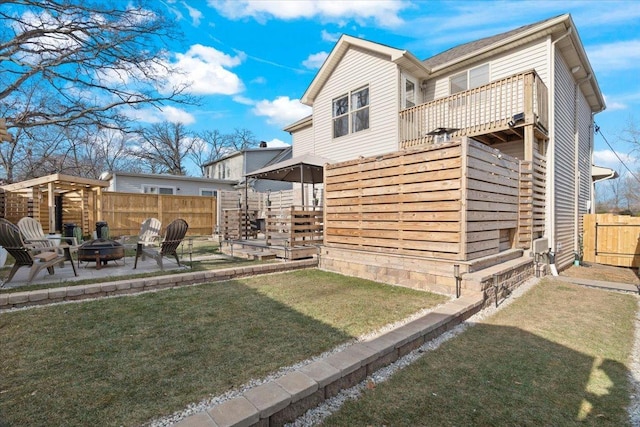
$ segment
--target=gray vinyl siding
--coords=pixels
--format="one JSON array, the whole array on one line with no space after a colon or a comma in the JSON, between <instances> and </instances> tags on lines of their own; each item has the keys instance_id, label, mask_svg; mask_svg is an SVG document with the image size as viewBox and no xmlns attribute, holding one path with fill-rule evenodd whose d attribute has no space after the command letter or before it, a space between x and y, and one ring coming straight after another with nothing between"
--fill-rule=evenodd
<instances>
[{"instance_id":1,"label":"gray vinyl siding","mask_svg":"<svg viewBox=\"0 0 640 427\"><path fill-rule=\"evenodd\" d=\"M465 68L456 70L434 79L429 80L423 95L427 101L449 96L449 77L460 72L488 63L490 64L490 81L495 81L516 74L534 69L538 74L547 87L549 87L549 67L547 63L549 42L547 38L534 41L517 49L486 59L481 60Z\"/></svg>"},{"instance_id":2,"label":"gray vinyl siding","mask_svg":"<svg viewBox=\"0 0 640 427\"><path fill-rule=\"evenodd\" d=\"M292 137L293 155L294 157L302 155L306 153L310 153L315 154L315 149L313 129L313 125L304 128L296 131L292 133Z\"/></svg>"},{"instance_id":3,"label":"gray vinyl siding","mask_svg":"<svg viewBox=\"0 0 640 427\"><path fill-rule=\"evenodd\" d=\"M591 199L591 168L592 160L591 149L593 137L592 116L590 108L587 101L582 92L578 92L578 121L579 143L579 160L578 162L580 175L579 188L579 200L578 211L579 233L583 234L583 215L588 213L588 203Z\"/></svg>"},{"instance_id":4,"label":"gray vinyl siding","mask_svg":"<svg viewBox=\"0 0 640 427\"><path fill-rule=\"evenodd\" d=\"M555 54L555 94L554 101L555 105L554 150L554 172L553 181L555 194L553 194L555 206L555 222L554 227L555 235L556 264L559 270L569 265L574 260L575 226L576 215L575 208L575 200L577 192L575 185L576 172L575 167L574 128L574 113L575 108L573 79L569 69L559 53Z\"/></svg>"},{"instance_id":5,"label":"gray vinyl siding","mask_svg":"<svg viewBox=\"0 0 640 427\"><path fill-rule=\"evenodd\" d=\"M153 186L174 188L174 195L200 195L200 189L229 190L233 189L232 184L224 184L217 182L210 182L204 179L191 181L183 179L173 179L169 177L149 175L148 177L140 176L124 176L116 173L115 188L111 191L130 193L143 193L143 185Z\"/></svg>"},{"instance_id":6,"label":"gray vinyl siding","mask_svg":"<svg viewBox=\"0 0 640 427\"><path fill-rule=\"evenodd\" d=\"M334 161L342 161L356 158L360 156L369 156L398 150L398 139L399 71L395 64L373 52L351 47L345 54L314 101L313 110L313 129L316 155L324 156ZM332 100L369 84L369 129L333 139ZM296 146L296 155L304 154Z\"/></svg>"}]
</instances>

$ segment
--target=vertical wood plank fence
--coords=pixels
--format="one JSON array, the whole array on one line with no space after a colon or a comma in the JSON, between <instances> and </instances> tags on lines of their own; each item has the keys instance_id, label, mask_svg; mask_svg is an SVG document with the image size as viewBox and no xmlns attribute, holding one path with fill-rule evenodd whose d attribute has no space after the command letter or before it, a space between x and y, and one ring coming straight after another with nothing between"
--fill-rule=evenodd
<instances>
[{"instance_id":1,"label":"vertical wood plank fence","mask_svg":"<svg viewBox=\"0 0 640 427\"><path fill-rule=\"evenodd\" d=\"M636 217L607 214L588 214L583 216L584 231L583 242L583 261L601 264L626 267L640 267L640 218Z\"/></svg>"},{"instance_id":2,"label":"vertical wood plank fence","mask_svg":"<svg viewBox=\"0 0 640 427\"><path fill-rule=\"evenodd\" d=\"M143 220L149 217L156 217L162 222L163 228L175 219L180 218L186 220L189 225L188 235L212 235L217 221L217 202L216 197L171 195L159 195L113 192L103 192L102 197L101 220L108 223L111 236L130 235L137 235Z\"/></svg>"}]
</instances>

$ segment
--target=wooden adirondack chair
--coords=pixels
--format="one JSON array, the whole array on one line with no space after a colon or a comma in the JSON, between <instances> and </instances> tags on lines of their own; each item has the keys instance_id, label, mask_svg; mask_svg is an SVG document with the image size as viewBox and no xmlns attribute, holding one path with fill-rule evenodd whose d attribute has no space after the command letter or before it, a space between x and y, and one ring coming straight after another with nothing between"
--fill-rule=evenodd
<instances>
[{"instance_id":1,"label":"wooden adirondack chair","mask_svg":"<svg viewBox=\"0 0 640 427\"><path fill-rule=\"evenodd\" d=\"M188 225L186 221L182 219L176 219L170 223L167 227L165 235L160 244L159 248L155 249L146 248L141 244L137 244L136 256L134 264L134 270L137 266L137 262L139 257L146 255L156 260L157 263L161 270L163 270L162 258L166 256L174 256L179 266L180 266L180 262L176 252L178 247L184 238L188 229Z\"/></svg>"},{"instance_id":2,"label":"wooden adirondack chair","mask_svg":"<svg viewBox=\"0 0 640 427\"><path fill-rule=\"evenodd\" d=\"M156 218L151 218L151 217L144 220L141 225L139 234L138 238L138 242L144 246L150 246L156 244L160 241L161 221Z\"/></svg>"},{"instance_id":3,"label":"wooden adirondack chair","mask_svg":"<svg viewBox=\"0 0 640 427\"><path fill-rule=\"evenodd\" d=\"M56 244L47 238L39 221L36 220L30 217L24 217L18 221L17 225L24 238L24 243L31 246L33 248L53 248Z\"/></svg>"},{"instance_id":4,"label":"wooden adirondack chair","mask_svg":"<svg viewBox=\"0 0 640 427\"><path fill-rule=\"evenodd\" d=\"M27 266L31 267L28 279L29 284L42 269L47 268L50 275L55 274L54 265L63 262L66 258L66 256L61 248L52 247L52 250L41 252L36 254L33 249L26 245L22 237L21 230L15 225L3 218L0 218L0 244L15 260L14 265L5 283L10 282L19 268L23 266ZM75 276L78 276L74 263L70 262Z\"/></svg>"}]
</instances>

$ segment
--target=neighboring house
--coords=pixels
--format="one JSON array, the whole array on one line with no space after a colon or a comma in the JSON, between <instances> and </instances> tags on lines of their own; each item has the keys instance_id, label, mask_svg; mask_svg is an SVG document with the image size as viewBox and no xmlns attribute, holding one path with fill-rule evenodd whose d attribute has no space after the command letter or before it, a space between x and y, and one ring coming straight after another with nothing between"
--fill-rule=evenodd
<instances>
[{"instance_id":1,"label":"neighboring house","mask_svg":"<svg viewBox=\"0 0 640 427\"><path fill-rule=\"evenodd\" d=\"M213 179L232 181L240 188L244 188L244 179L245 175L269 165L290 159L292 151L292 147L267 147L265 142L259 148L247 149L234 152L217 160L204 165L206 176ZM289 183L266 180L251 180L248 184L248 186L258 192L289 190L293 186Z\"/></svg>"},{"instance_id":2,"label":"neighboring house","mask_svg":"<svg viewBox=\"0 0 640 427\"><path fill-rule=\"evenodd\" d=\"M180 176L164 174L147 174L120 172L106 172L101 175L100 179L110 182L107 191L135 193L178 195L185 195L210 196L217 197L219 191L224 190L233 190L235 181L229 180L223 180L199 177Z\"/></svg>"},{"instance_id":3,"label":"neighboring house","mask_svg":"<svg viewBox=\"0 0 640 427\"><path fill-rule=\"evenodd\" d=\"M571 16L563 15L455 47L425 60L420 60L408 51L345 35L341 37L300 100L313 108L313 114L284 129L292 134L294 157L310 153L341 161L417 148L458 137L467 136L521 160L546 162L545 200L541 202L542 226L532 233L531 241L544 236L555 253L558 269L572 263L582 229L582 215L588 212L592 204L593 115L605 109L605 103Z\"/></svg>"}]
</instances>

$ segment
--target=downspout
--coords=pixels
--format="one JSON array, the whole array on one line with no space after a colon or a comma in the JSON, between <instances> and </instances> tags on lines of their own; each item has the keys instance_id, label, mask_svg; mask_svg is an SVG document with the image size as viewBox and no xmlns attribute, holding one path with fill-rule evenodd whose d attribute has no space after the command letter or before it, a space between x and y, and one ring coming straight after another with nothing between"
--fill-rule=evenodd
<instances>
[{"instance_id":1,"label":"downspout","mask_svg":"<svg viewBox=\"0 0 640 427\"><path fill-rule=\"evenodd\" d=\"M555 48L557 43L572 33L572 28L569 28L565 33L557 39L551 42L551 46L549 54L550 76L549 82L550 86L549 106L550 118L549 146L547 151L548 157L548 175L550 178L547 182L549 183L548 188L550 194L548 208L548 233L550 249L550 265L551 271L554 276L558 275L555 263L554 249L556 244L555 231L555 181L554 177L555 173L555 77Z\"/></svg>"}]
</instances>

